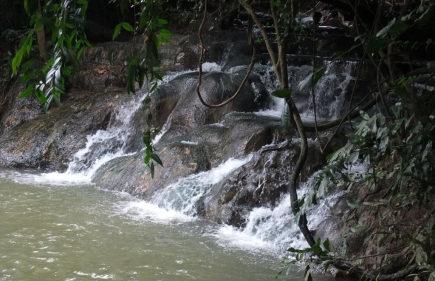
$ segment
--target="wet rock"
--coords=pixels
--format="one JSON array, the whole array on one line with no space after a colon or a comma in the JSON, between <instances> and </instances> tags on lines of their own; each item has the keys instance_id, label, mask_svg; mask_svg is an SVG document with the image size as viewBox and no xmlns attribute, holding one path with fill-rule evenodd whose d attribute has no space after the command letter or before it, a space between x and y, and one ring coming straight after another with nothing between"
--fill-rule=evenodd
<instances>
[{"instance_id":1,"label":"wet rock","mask_svg":"<svg viewBox=\"0 0 435 281\"><path fill-rule=\"evenodd\" d=\"M292 143L283 147L276 146L278 149L265 150L264 152L258 152L251 161L232 173L221 182L214 186L212 194L207 200L205 204L205 217L217 222L229 224L238 227L243 227L246 223L245 219L247 215L253 208L262 206L275 207L282 194L287 192L287 187L288 180L299 155L299 143ZM321 158L321 154L318 148L314 145L310 145L309 150L309 159ZM308 160L302 172L306 174L318 167L317 161L311 162ZM302 177L302 182L308 178Z\"/></svg>"},{"instance_id":2,"label":"wet rock","mask_svg":"<svg viewBox=\"0 0 435 281\"><path fill-rule=\"evenodd\" d=\"M108 127L119 109L119 107L129 99L129 95L123 94L109 96L101 94L78 101L71 101L63 103L60 107L53 107L46 114L42 114L9 130L0 136L0 166L24 168L34 168L41 169L45 171L61 171L65 170L73 154L81 148L85 146L87 135Z\"/></svg>"},{"instance_id":3,"label":"wet rock","mask_svg":"<svg viewBox=\"0 0 435 281\"><path fill-rule=\"evenodd\" d=\"M156 167L154 178L152 178L148 170L144 168L143 160L144 154L140 152L134 155L112 160L99 170L93 180L100 186L107 189L125 191L149 200L156 191L169 185L181 178L193 174L212 169L230 158L239 158L244 156L247 151L252 152L253 147L250 141L252 136L264 136L260 138L266 142L257 141L257 147L263 146L273 139L267 135L280 127L277 119L262 117L246 113L231 113L226 116L221 124L204 125L193 129L177 126L173 127L163 136L161 141L156 146L157 152L164 164L164 168Z\"/></svg>"},{"instance_id":4,"label":"wet rock","mask_svg":"<svg viewBox=\"0 0 435 281\"><path fill-rule=\"evenodd\" d=\"M186 75L185 82L182 88L178 88L181 97L172 114L172 124L193 128L199 125L216 123L220 121L224 115L232 111L249 112L258 110L266 106L268 99L268 94L264 86L257 92L254 91L250 82L248 81L234 100L223 106L218 108L210 108L203 105L199 99L196 91L197 79L197 73ZM203 75L200 91L202 97L208 104L215 105L227 101L236 91L244 77L245 73L238 72L229 74L228 73L212 71Z\"/></svg>"},{"instance_id":5,"label":"wet rock","mask_svg":"<svg viewBox=\"0 0 435 281\"><path fill-rule=\"evenodd\" d=\"M11 96L11 101L8 107L11 110L6 110L0 113L0 135L5 132L9 131L13 128L34 118L39 115L43 112L42 106L38 100L33 96L23 99L19 98L20 93L26 89L26 85L21 84L17 80L9 91L8 95Z\"/></svg>"}]
</instances>

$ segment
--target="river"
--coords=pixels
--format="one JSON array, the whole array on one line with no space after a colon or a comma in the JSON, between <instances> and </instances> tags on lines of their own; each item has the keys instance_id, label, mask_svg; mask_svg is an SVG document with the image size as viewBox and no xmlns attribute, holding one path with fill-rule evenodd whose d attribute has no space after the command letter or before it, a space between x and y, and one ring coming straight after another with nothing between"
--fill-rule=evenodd
<instances>
[{"instance_id":1,"label":"river","mask_svg":"<svg viewBox=\"0 0 435 281\"><path fill-rule=\"evenodd\" d=\"M278 270L279 255L268 244L253 237L233 234L230 238L222 232L222 226L164 209L137 199L127 194L104 191L92 185L67 186L32 182L36 175L10 170L0 170L0 280L140 280L274 280ZM295 268L288 276L280 277L284 280L301 280L303 273ZM319 275L315 280L326 280L330 279Z\"/></svg>"},{"instance_id":2,"label":"river","mask_svg":"<svg viewBox=\"0 0 435 281\"><path fill-rule=\"evenodd\" d=\"M132 107L125 107L117 115L117 125L88 136L87 145L75 154L66 172L45 174L12 170L0 170L0 281L99 280L220 280L273 280L281 269L278 264L287 247L303 248L306 244L291 216L289 198L285 194L275 208L267 207L254 208L246 218L247 222L245 229L236 229L230 226L216 224L198 218L195 214L195 200L208 195L211 185L218 182L247 162L250 156L245 159L228 159L219 166L208 171L185 177L157 192L149 203L125 193L104 191L104 186L98 187L91 183L94 172L111 159L125 155L125 138L132 129L130 119L141 103L142 96L132 103ZM280 280L303 280L303 270L294 266L287 276L279 276ZM311 215L310 222L314 230L328 210L320 207L318 212ZM333 280L320 274L314 277L316 281ZM272 110L274 114L280 115L281 110ZM303 112L303 116L309 119L310 113ZM338 114L327 111L325 116Z\"/></svg>"}]
</instances>

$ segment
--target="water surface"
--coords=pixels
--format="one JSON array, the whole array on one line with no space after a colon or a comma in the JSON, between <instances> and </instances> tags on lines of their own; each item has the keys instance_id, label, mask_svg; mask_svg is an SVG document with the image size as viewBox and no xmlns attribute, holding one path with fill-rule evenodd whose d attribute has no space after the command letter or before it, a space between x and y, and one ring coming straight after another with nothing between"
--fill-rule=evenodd
<instances>
[{"instance_id":1,"label":"water surface","mask_svg":"<svg viewBox=\"0 0 435 281\"><path fill-rule=\"evenodd\" d=\"M163 210L155 206L136 199L126 194L103 191L93 186L56 186L40 184L24 184L14 182L30 175L9 171L0 171L0 280L174 280L250 280L274 280L278 270L276 254L264 247L243 249L230 245L225 245L225 241L218 239L215 234L220 226L177 213ZM282 279L289 280L301 280L302 272L295 272ZM322 280L321 276L315 280Z\"/></svg>"}]
</instances>

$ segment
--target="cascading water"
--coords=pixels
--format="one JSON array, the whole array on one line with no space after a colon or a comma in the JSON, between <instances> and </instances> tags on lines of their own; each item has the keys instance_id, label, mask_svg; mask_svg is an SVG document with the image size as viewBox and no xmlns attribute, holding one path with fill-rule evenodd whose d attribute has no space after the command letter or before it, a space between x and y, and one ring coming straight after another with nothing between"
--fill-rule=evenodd
<instances>
[{"instance_id":1,"label":"cascading water","mask_svg":"<svg viewBox=\"0 0 435 281\"><path fill-rule=\"evenodd\" d=\"M254 208L246 218L247 223L244 229L240 230L230 226L223 226L215 235L230 244L235 244L241 247L256 245L261 248L273 249L278 252L282 252L289 247L298 248L303 248L308 246L297 225L291 212L289 195L284 194L276 207L266 207ZM315 86L315 94L317 110L317 121L323 122L339 118L347 110L346 97L349 93L354 78L352 74L356 68L354 63L348 62L343 65L325 62L327 68L324 75ZM343 194L343 192L335 192L308 214L310 230L315 230L329 213L331 208ZM294 95L295 102L300 111L303 122L314 122L314 108L310 91L306 91ZM292 66L288 68L290 87L297 88L299 82L305 79L312 71L312 67L304 65L298 67ZM279 88L279 85L275 82L273 68L262 66L256 69L261 75L263 81L270 92ZM280 117L284 104L282 99L275 99L275 104L272 109L259 112L259 115ZM312 187L309 180L298 192L300 198ZM337 67L345 68L337 74ZM292 142L300 142L299 138L294 138ZM234 237L240 238L235 241Z\"/></svg>"},{"instance_id":2,"label":"cascading water","mask_svg":"<svg viewBox=\"0 0 435 281\"><path fill-rule=\"evenodd\" d=\"M354 81L354 77L352 75L355 70L356 64L352 62L341 63L341 62L336 63L327 61L325 61L326 69L324 76L319 81L314 88L316 100L317 117L321 121L327 121L339 118L345 114L347 109L347 102L349 98L351 91L350 87ZM308 98L309 103L302 115L305 119L314 121L314 106L311 98Z\"/></svg>"},{"instance_id":3,"label":"cascading water","mask_svg":"<svg viewBox=\"0 0 435 281\"><path fill-rule=\"evenodd\" d=\"M131 119L136 111L142 106L142 102L146 96L146 94L142 93L130 101L129 104L123 105L119 111L112 126L109 126L107 130L99 130L94 134L87 137L86 147L78 151L74 156L68 167L67 173L74 173L86 171L87 174L92 175L96 169L109 160L126 154L126 143L131 134L132 129L130 123Z\"/></svg>"},{"instance_id":4,"label":"cascading water","mask_svg":"<svg viewBox=\"0 0 435 281\"><path fill-rule=\"evenodd\" d=\"M357 65L353 62L335 62L325 61L324 63L326 70L324 74L314 87L316 106L316 110L318 122L324 122L339 118L344 115L347 109L347 103L354 80L354 73ZM296 91L292 95L301 115L302 120L306 122L314 122L314 107L311 95L311 89L305 88L302 92ZM305 79L313 70L312 66L304 65L300 66L288 66L289 87L293 89L298 89L299 83ZM271 65L257 67L257 71L260 75L264 84L270 93L280 88ZM282 99L274 98L275 105L272 110L266 110L261 113L265 115L280 116L284 106Z\"/></svg>"},{"instance_id":5,"label":"cascading water","mask_svg":"<svg viewBox=\"0 0 435 281\"><path fill-rule=\"evenodd\" d=\"M125 205L121 206L124 212L132 216L146 216L150 213L164 221L175 219L186 221L193 220L202 204L209 194L211 186L220 181L232 172L246 163L252 158L251 154L242 159L229 159L217 167L209 171L196 174L180 179L176 182L156 192L149 203L141 201L134 200ZM290 201L287 195L283 195L276 207L262 207L252 209L246 217L246 225L242 230L225 225L206 234L217 237L223 243L243 248L256 249L267 249L273 253L281 252L289 246L297 248L307 246L298 229L290 212ZM130 104L123 107L107 130L101 130L88 137L86 146L75 154L66 172L61 174L57 173L44 174L42 181L50 180L58 183L64 181L70 183L89 183L95 171L105 163L114 158L126 155L125 144L131 129L129 125L132 117L139 108L145 95L141 95L132 100ZM340 77L332 73L332 66L328 66L328 70L316 86L317 106L323 108L319 114L320 118L335 118L339 115L338 104L342 103L343 97L349 84L353 78L349 75L345 74ZM301 80L313 69L308 66L289 67L289 75L292 85ZM296 97L296 101L302 112L305 120L313 120L311 98ZM256 70L261 76L269 91L278 88L269 75L273 75L270 67L257 66ZM319 213L313 212L310 218L312 222L311 228L316 229L320 219L325 213L325 206L318 206ZM269 115L280 116L282 108L282 101L277 100L276 105L273 109L258 114ZM203 71L221 71L222 67L216 64L206 63ZM227 72L239 71L240 67L228 68ZM164 128L170 128L171 115ZM330 198L325 204L330 204L335 198ZM308 187L299 191L302 195ZM189 141L188 145L197 145ZM164 129L160 137L166 132ZM347 67L352 68L352 64Z\"/></svg>"},{"instance_id":6,"label":"cascading water","mask_svg":"<svg viewBox=\"0 0 435 281\"><path fill-rule=\"evenodd\" d=\"M131 137L134 128L129 124L136 111L142 107L142 102L146 96L146 92L142 92L135 96L126 104L122 105L116 116L106 130L99 130L95 133L87 136L86 146L75 153L71 162L70 162L66 171L62 173L57 172L45 173L39 176L35 176L29 180L40 182L49 182L55 184L65 184L69 185L74 184L87 184L91 183L93 175L102 165L115 158L127 155L126 148L127 140Z\"/></svg>"},{"instance_id":7,"label":"cascading water","mask_svg":"<svg viewBox=\"0 0 435 281\"><path fill-rule=\"evenodd\" d=\"M230 159L217 167L209 171L196 174L181 179L174 184L170 185L164 189L157 192L153 197L151 202L167 210L175 210L189 216L198 216L198 203L205 199L210 192L212 185L218 183L233 171L247 163L253 156L249 154L246 158L238 160L239 159Z\"/></svg>"},{"instance_id":8,"label":"cascading water","mask_svg":"<svg viewBox=\"0 0 435 281\"><path fill-rule=\"evenodd\" d=\"M287 248L292 247L296 249L302 249L309 246L302 235L291 213L290 199L288 194L283 194L279 202L276 207L263 207L255 208L251 211L246 219L247 223L245 229L238 229L227 225L222 227L213 235L225 243L243 248L251 249L254 248L263 250L267 250L275 254L282 254ZM322 203L315 208L308 214L309 226L310 230L316 230L324 218L330 213L331 209L343 193L337 193L320 202ZM311 183L305 183L302 189L298 191L299 198L311 188Z\"/></svg>"}]
</instances>

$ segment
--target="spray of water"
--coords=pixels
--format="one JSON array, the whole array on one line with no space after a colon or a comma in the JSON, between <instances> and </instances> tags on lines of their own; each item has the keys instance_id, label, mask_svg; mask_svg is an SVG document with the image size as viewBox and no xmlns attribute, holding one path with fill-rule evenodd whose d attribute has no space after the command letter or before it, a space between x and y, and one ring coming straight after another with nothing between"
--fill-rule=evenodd
<instances>
[{"instance_id":1,"label":"spray of water","mask_svg":"<svg viewBox=\"0 0 435 281\"><path fill-rule=\"evenodd\" d=\"M172 210L180 212L183 214L191 216L196 216L197 214L198 203L206 197L210 193L212 185L218 183L235 170L248 162L252 157L252 155L248 155L245 159L230 159L217 167L205 172L198 173L181 179L156 193L151 201L153 203L167 210Z\"/></svg>"},{"instance_id":2,"label":"spray of water","mask_svg":"<svg viewBox=\"0 0 435 281\"><path fill-rule=\"evenodd\" d=\"M66 171L62 173L59 172L45 173L38 175L33 175L29 180L33 182L57 185L76 185L91 184L92 177L97 170L103 165L109 161L115 158L127 155L126 150L126 144L128 140L133 132L130 122L135 113L141 108L142 102L147 95L143 92L141 95L133 96L129 102L121 107L114 120L110 125L107 130L98 130L95 134L87 136L86 146L75 153L71 162L70 162Z\"/></svg>"}]
</instances>

